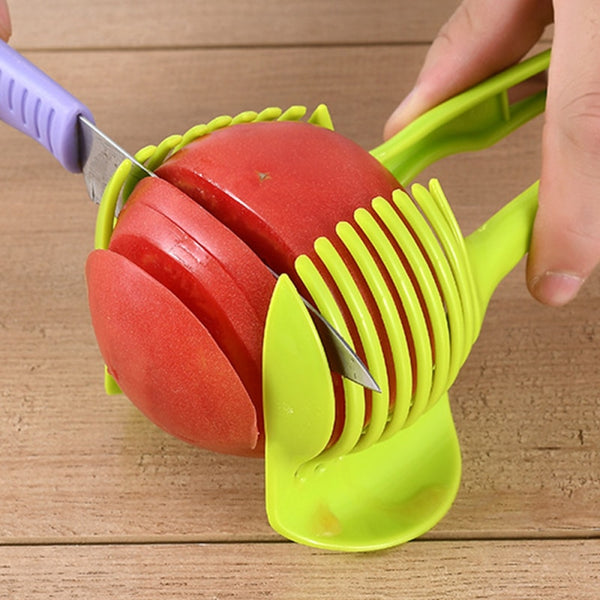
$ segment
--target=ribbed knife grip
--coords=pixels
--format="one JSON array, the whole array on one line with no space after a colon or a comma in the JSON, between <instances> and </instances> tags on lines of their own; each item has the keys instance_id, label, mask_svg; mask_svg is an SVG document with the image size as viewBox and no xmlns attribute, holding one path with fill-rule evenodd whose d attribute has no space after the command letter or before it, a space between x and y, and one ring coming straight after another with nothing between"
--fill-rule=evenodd
<instances>
[{"instance_id":1,"label":"ribbed knife grip","mask_svg":"<svg viewBox=\"0 0 600 600\"><path fill-rule=\"evenodd\" d=\"M4 42L0 42L0 119L43 145L70 172L80 172L78 120L80 114L94 122L89 109L44 73Z\"/></svg>"}]
</instances>

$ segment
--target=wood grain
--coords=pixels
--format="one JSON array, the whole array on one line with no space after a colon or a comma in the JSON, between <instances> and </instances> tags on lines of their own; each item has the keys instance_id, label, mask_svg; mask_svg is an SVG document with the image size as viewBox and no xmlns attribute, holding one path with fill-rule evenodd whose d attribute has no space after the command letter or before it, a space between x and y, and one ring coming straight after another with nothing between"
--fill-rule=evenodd
<instances>
[{"instance_id":1,"label":"wood grain","mask_svg":"<svg viewBox=\"0 0 600 600\"><path fill-rule=\"evenodd\" d=\"M577 598L581 600L596 600L600 582L600 540L515 542L415 542L393 551L369 555L347 555L333 554L288 544L188 544L104 546L70 546L25 548L21 547L0 548L0 573L4 578L5 589L12 600L76 600L89 598L175 600L183 599L274 598L281 600L312 600L317 597L343 600L408 598L419 600L446 598L454 600L525 600Z\"/></svg>"},{"instance_id":2,"label":"wood grain","mask_svg":"<svg viewBox=\"0 0 600 600\"><path fill-rule=\"evenodd\" d=\"M50 3L40 0L11 3L11 11L15 27L13 44L27 48L104 48L266 46L349 45L418 42L429 42L446 18L451 14L457 3L453 0L422 0L418 2L398 2L394 0L338 0L331 2L316 0L300 0L293 2L275 2L267 0L234 0L230 2L173 0L169 2L125 2L110 0L95 4L73 0L60 0Z\"/></svg>"},{"instance_id":3,"label":"wood grain","mask_svg":"<svg viewBox=\"0 0 600 600\"><path fill-rule=\"evenodd\" d=\"M65 173L40 146L1 126L0 139L4 148L0 181L0 454L0 590L6 598L177 598L181 597L376 598L597 598L600 526L600 352L597 310L600 293L600 276L594 274L575 303L560 311L539 306L526 294L522 264L501 284L491 302L480 337L450 394L463 454L463 481L457 500L446 518L421 541L375 555L344 556L316 551L285 542L269 528L264 512L263 462L209 454L169 437L144 419L124 397L103 394L102 364L89 323L83 267L92 245L95 208L86 198L82 178ZM50 3L34 0L12 4L16 46L90 106L99 125L131 151L219 115L279 105L328 103L337 129L369 149L379 143L386 116L411 87L432 36L457 3L443 0L418 3L345 1L195 3L105 2L99 6L67 0ZM439 177L466 234L537 177L542 121L537 120L486 152L444 159L418 178Z\"/></svg>"}]
</instances>

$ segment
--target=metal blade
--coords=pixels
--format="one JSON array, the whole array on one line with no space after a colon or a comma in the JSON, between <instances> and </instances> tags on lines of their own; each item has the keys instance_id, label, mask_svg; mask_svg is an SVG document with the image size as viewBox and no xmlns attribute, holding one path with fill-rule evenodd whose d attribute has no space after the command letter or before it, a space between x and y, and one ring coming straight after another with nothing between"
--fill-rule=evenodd
<instances>
[{"instance_id":1,"label":"metal blade","mask_svg":"<svg viewBox=\"0 0 600 600\"><path fill-rule=\"evenodd\" d=\"M107 184L117 169L125 159L132 163L132 169L130 175L134 180L139 180L145 177L156 176L107 136L88 120L81 115L79 119L80 129L80 159L88 193L94 203L99 204Z\"/></svg>"},{"instance_id":2,"label":"metal blade","mask_svg":"<svg viewBox=\"0 0 600 600\"><path fill-rule=\"evenodd\" d=\"M349 345L343 337L310 302L301 296L303 302L309 311L317 320L317 328L331 369L346 378L370 390L381 393L381 389L364 363ZM279 275L268 266L270 272L278 279Z\"/></svg>"},{"instance_id":3,"label":"metal blade","mask_svg":"<svg viewBox=\"0 0 600 600\"><path fill-rule=\"evenodd\" d=\"M318 327L321 340L330 366L333 371L352 381L361 385L366 388L376 392L381 393L381 389L363 362L348 344L342 336L323 316L312 304L302 297L301 297L305 305L311 313L319 320L323 327Z\"/></svg>"}]
</instances>

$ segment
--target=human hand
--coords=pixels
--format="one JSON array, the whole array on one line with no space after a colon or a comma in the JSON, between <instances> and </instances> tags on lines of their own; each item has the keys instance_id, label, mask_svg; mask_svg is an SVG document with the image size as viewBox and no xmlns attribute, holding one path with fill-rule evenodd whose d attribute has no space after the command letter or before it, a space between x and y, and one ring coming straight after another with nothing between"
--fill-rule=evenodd
<instances>
[{"instance_id":1,"label":"human hand","mask_svg":"<svg viewBox=\"0 0 600 600\"><path fill-rule=\"evenodd\" d=\"M8 6L6 0L0 0L0 39L1 39L7 42L12 32L12 29L10 16Z\"/></svg>"},{"instance_id":2,"label":"human hand","mask_svg":"<svg viewBox=\"0 0 600 600\"><path fill-rule=\"evenodd\" d=\"M555 306L566 304L575 297L584 281L600 261L600 1L591 0L464 0L432 44L413 90L387 121L384 134L387 139L419 115L440 102L521 59L539 39L547 25L554 22L554 40L548 79L548 92L542 141L542 165L540 178L539 207L535 221L527 266L527 282L531 294L541 302Z\"/></svg>"}]
</instances>

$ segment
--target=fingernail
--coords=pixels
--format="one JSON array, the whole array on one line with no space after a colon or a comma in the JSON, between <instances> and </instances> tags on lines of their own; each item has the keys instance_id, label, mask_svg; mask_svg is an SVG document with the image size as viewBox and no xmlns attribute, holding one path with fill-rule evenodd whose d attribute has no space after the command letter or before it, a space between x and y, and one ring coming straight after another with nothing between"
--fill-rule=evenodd
<instances>
[{"instance_id":1,"label":"fingernail","mask_svg":"<svg viewBox=\"0 0 600 600\"><path fill-rule=\"evenodd\" d=\"M553 306L562 306L568 303L575 298L585 280L578 275L562 272L547 271L542 275L531 280L530 287L535 297L543 303Z\"/></svg>"}]
</instances>

